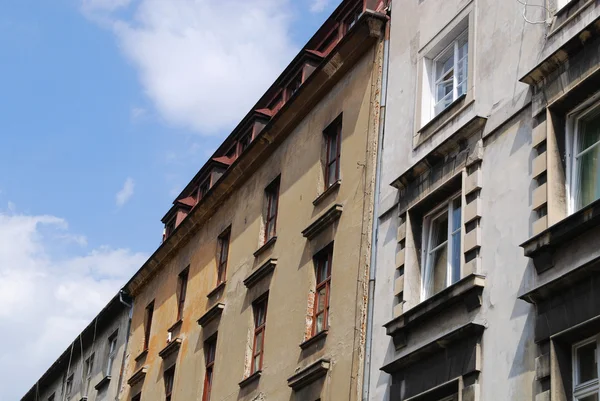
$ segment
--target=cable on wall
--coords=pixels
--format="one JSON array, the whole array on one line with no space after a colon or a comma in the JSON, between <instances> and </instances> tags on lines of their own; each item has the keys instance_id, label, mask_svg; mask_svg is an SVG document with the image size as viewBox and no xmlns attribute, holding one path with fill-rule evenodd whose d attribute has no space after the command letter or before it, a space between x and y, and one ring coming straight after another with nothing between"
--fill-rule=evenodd
<instances>
[{"instance_id":1,"label":"cable on wall","mask_svg":"<svg viewBox=\"0 0 600 401\"><path fill-rule=\"evenodd\" d=\"M523 10L522 14L523 18L527 23L532 24L551 24L551 16L552 14L549 8L544 5L534 4L529 4L529 0L517 0L517 2L523 5ZM532 7L543 9L547 17L545 20L533 21L535 20L530 20L527 16L528 9Z\"/></svg>"}]
</instances>

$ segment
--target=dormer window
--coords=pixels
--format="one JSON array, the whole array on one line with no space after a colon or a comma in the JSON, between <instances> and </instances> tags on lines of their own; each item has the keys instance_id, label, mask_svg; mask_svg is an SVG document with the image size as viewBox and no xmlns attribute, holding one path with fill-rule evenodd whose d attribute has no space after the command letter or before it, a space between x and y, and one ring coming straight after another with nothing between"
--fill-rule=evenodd
<instances>
[{"instance_id":1,"label":"dormer window","mask_svg":"<svg viewBox=\"0 0 600 401\"><path fill-rule=\"evenodd\" d=\"M238 143L238 156L240 155L247 149L251 142L252 136L252 132L247 133L241 137Z\"/></svg>"},{"instance_id":2,"label":"dormer window","mask_svg":"<svg viewBox=\"0 0 600 401\"><path fill-rule=\"evenodd\" d=\"M235 159L237 156L238 155L237 150L237 144L233 145L226 154L226 157L230 159Z\"/></svg>"},{"instance_id":3,"label":"dormer window","mask_svg":"<svg viewBox=\"0 0 600 401\"><path fill-rule=\"evenodd\" d=\"M282 107L284 102L283 97L283 92L279 92L277 96L269 103L268 108L274 113L276 113Z\"/></svg>"},{"instance_id":4,"label":"dormer window","mask_svg":"<svg viewBox=\"0 0 600 401\"><path fill-rule=\"evenodd\" d=\"M163 237L163 241L167 239L172 233L175 230L176 226L176 217L173 217L169 222L165 224L165 229Z\"/></svg>"},{"instance_id":5,"label":"dormer window","mask_svg":"<svg viewBox=\"0 0 600 401\"><path fill-rule=\"evenodd\" d=\"M358 21L359 18L362 13L362 9L360 8L356 8L356 9L349 13L349 14L346 18L343 23L343 32L344 34L348 32Z\"/></svg>"},{"instance_id":6,"label":"dormer window","mask_svg":"<svg viewBox=\"0 0 600 401\"><path fill-rule=\"evenodd\" d=\"M302 72L299 72L294 78L287 87L286 90L286 98L289 99L293 96L300 87L302 84Z\"/></svg>"},{"instance_id":7,"label":"dormer window","mask_svg":"<svg viewBox=\"0 0 600 401\"><path fill-rule=\"evenodd\" d=\"M197 198L198 200L199 201L204 198L204 197L208 192L210 188L210 183L209 179L206 179L198 188Z\"/></svg>"}]
</instances>

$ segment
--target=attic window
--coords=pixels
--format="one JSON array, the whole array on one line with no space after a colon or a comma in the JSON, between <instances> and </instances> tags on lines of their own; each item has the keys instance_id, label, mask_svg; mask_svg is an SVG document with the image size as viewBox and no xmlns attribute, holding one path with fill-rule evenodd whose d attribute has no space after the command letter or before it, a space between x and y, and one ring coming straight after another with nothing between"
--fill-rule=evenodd
<instances>
[{"instance_id":1,"label":"attic window","mask_svg":"<svg viewBox=\"0 0 600 401\"><path fill-rule=\"evenodd\" d=\"M247 149L251 142L252 136L252 132L248 132L247 134L243 135L240 139L238 143L238 156L242 153Z\"/></svg>"},{"instance_id":2,"label":"attic window","mask_svg":"<svg viewBox=\"0 0 600 401\"><path fill-rule=\"evenodd\" d=\"M337 42L339 36L338 29L336 28L329 34L325 40L321 43L317 49L320 52L326 54L334 47Z\"/></svg>"},{"instance_id":3,"label":"attic window","mask_svg":"<svg viewBox=\"0 0 600 401\"><path fill-rule=\"evenodd\" d=\"M290 82L286 89L286 98L289 99L295 94L302 84L302 71L300 71Z\"/></svg>"},{"instance_id":4,"label":"attic window","mask_svg":"<svg viewBox=\"0 0 600 401\"><path fill-rule=\"evenodd\" d=\"M359 18L362 13L362 9L358 6L357 8L350 12L346 18L344 19L343 26L343 32L344 34L348 32L358 21Z\"/></svg>"},{"instance_id":5,"label":"attic window","mask_svg":"<svg viewBox=\"0 0 600 401\"><path fill-rule=\"evenodd\" d=\"M204 198L204 197L208 192L210 188L210 181L211 180L207 179L199 185L197 196L198 201L199 201Z\"/></svg>"},{"instance_id":6,"label":"attic window","mask_svg":"<svg viewBox=\"0 0 600 401\"><path fill-rule=\"evenodd\" d=\"M284 102L283 97L283 92L279 92L275 98L269 103L268 108L275 113L281 108Z\"/></svg>"},{"instance_id":7,"label":"attic window","mask_svg":"<svg viewBox=\"0 0 600 401\"><path fill-rule=\"evenodd\" d=\"M226 157L230 159L234 159L236 157L237 153L237 144L233 146L232 146L226 154Z\"/></svg>"}]
</instances>

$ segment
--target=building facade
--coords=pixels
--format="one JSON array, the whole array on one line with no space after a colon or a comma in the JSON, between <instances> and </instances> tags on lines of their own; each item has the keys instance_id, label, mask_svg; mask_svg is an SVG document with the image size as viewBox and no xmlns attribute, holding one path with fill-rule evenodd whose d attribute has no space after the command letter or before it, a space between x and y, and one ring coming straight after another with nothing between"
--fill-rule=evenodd
<instances>
[{"instance_id":1,"label":"building facade","mask_svg":"<svg viewBox=\"0 0 600 401\"><path fill-rule=\"evenodd\" d=\"M556 400L589 401L599 399L600 263L598 216L600 192L599 41L600 7L597 1L575 0L541 1L527 7L527 2L486 0L394 1L392 6L385 129L379 191L376 198L377 242L374 247L372 323L368 332L364 399L392 401Z\"/></svg>"},{"instance_id":2,"label":"building facade","mask_svg":"<svg viewBox=\"0 0 600 401\"><path fill-rule=\"evenodd\" d=\"M164 218L165 228L163 243L124 288L135 299L126 367L127 384L120 399L128 400L357 400L361 397L373 208L376 159L379 132L384 36L388 19L381 1L346 0L340 5L177 198Z\"/></svg>"},{"instance_id":3,"label":"building facade","mask_svg":"<svg viewBox=\"0 0 600 401\"><path fill-rule=\"evenodd\" d=\"M117 400L123 383L124 358L127 346L131 307L130 301L121 294L117 294L105 307L62 354L23 397L20 401L64 401L75 400L102 401Z\"/></svg>"}]
</instances>

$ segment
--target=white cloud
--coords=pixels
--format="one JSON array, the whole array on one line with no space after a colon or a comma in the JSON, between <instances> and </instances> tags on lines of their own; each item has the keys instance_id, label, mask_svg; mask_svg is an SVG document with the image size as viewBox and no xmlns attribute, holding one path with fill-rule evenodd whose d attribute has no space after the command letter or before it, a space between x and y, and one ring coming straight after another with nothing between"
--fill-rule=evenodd
<instances>
[{"instance_id":1,"label":"white cloud","mask_svg":"<svg viewBox=\"0 0 600 401\"><path fill-rule=\"evenodd\" d=\"M118 17L116 12L108 17L90 16L95 22L102 20L101 26L110 26L116 37L124 54L136 69L145 92L165 120L170 123L197 131L202 134L210 135L233 126L244 116L298 51L290 36L290 0L141 0L130 5L134 16L131 20Z\"/></svg>"},{"instance_id":2,"label":"white cloud","mask_svg":"<svg viewBox=\"0 0 600 401\"><path fill-rule=\"evenodd\" d=\"M313 0L310 6L310 11L314 13L318 13L323 12L328 5L329 4L329 0Z\"/></svg>"},{"instance_id":3,"label":"white cloud","mask_svg":"<svg viewBox=\"0 0 600 401\"><path fill-rule=\"evenodd\" d=\"M120 8L126 7L130 4L132 0L82 0L82 6L85 11L93 12L94 11L114 11Z\"/></svg>"},{"instance_id":4,"label":"white cloud","mask_svg":"<svg viewBox=\"0 0 600 401\"><path fill-rule=\"evenodd\" d=\"M135 184L134 180L130 177L128 177L125 182L123 187L116 195L116 204L119 208L125 205L130 199L134 193Z\"/></svg>"},{"instance_id":5,"label":"white cloud","mask_svg":"<svg viewBox=\"0 0 600 401\"><path fill-rule=\"evenodd\" d=\"M144 254L134 253L129 250L106 247L87 249L85 237L70 232L66 220L53 216L40 216L17 214L11 211L4 212L0 210L0 309L0 342L8 345L0 355L0 400L20 399L39 377L66 348L148 257ZM55 249L68 249L67 256L56 254ZM72 238L78 238L79 243L73 243Z\"/></svg>"}]
</instances>

